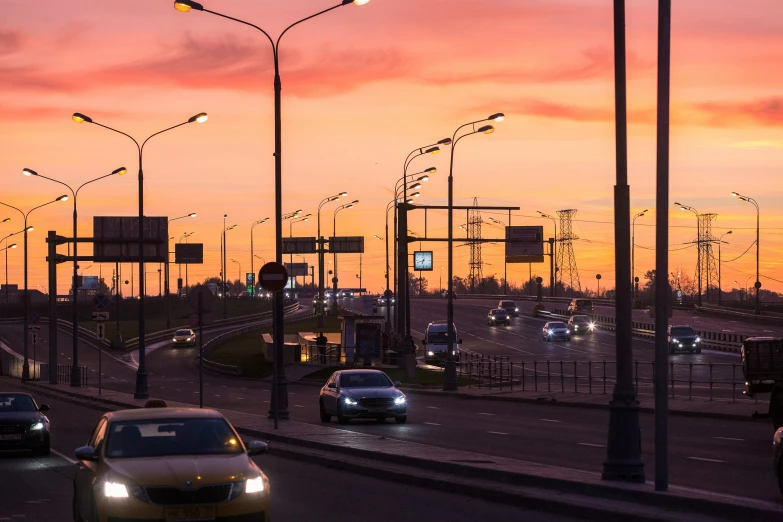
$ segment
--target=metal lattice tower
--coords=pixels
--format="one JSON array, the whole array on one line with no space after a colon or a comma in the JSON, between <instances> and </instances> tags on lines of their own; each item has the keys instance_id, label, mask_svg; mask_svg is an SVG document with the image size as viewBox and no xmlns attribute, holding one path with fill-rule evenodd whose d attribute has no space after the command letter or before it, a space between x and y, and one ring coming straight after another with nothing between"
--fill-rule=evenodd
<instances>
[{"instance_id":1,"label":"metal lattice tower","mask_svg":"<svg viewBox=\"0 0 783 522\"><path fill-rule=\"evenodd\" d=\"M481 241L482 237L482 226L483 222L480 212L476 210L470 210L468 217L468 242L470 246L470 263L469 261L470 270L471 292L475 292L475 285L480 284L483 278L482 245ZM474 198L474 206L478 206L478 198Z\"/></svg>"},{"instance_id":2,"label":"metal lattice tower","mask_svg":"<svg viewBox=\"0 0 783 522\"><path fill-rule=\"evenodd\" d=\"M558 239L559 244L557 252L558 280L564 284L564 288L571 287L572 291L576 291L581 292L581 288L572 241L580 239L572 233L572 220L577 211L575 208L557 211L560 222L560 236Z\"/></svg>"},{"instance_id":3,"label":"metal lattice tower","mask_svg":"<svg viewBox=\"0 0 783 522\"><path fill-rule=\"evenodd\" d=\"M705 298L709 300L710 296L710 288L716 289L718 285L718 271L717 260L714 253L713 242L717 240L712 234L711 229L712 222L717 218L717 213L698 214L699 221L698 244L699 254L698 259L701 266L697 266L697 277L701 277L703 291L705 292Z\"/></svg>"}]
</instances>

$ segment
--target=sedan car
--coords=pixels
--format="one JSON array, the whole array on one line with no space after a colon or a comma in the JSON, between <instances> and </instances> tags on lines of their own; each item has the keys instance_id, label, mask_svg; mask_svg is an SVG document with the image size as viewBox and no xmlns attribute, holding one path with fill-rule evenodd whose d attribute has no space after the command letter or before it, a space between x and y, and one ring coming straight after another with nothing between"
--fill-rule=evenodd
<instances>
[{"instance_id":1,"label":"sedan car","mask_svg":"<svg viewBox=\"0 0 783 522\"><path fill-rule=\"evenodd\" d=\"M513 300L501 300L498 305L498 308L502 308L508 312L509 316L518 317L519 315L519 309Z\"/></svg>"},{"instance_id":2,"label":"sedan car","mask_svg":"<svg viewBox=\"0 0 783 522\"><path fill-rule=\"evenodd\" d=\"M587 315L575 315L570 317L567 325L572 335L592 335L595 329L595 325Z\"/></svg>"},{"instance_id":3,"label":"sedan car","mask_svg":"<svg viewBox=\"0 0 783 522\"><path fill-rule=\"evenodd\" d=\"M347 424L351 419L370 418L383 422L392 416L399 425L407 421L407 409L406 396L397 387L401 383L393 381L383 372L379 370L360 370L343 370L334 373L320 391L319 404L321 422L329 422L332 416L336 416L339 424Z\"/></svg>"},{"instance_id":4,"label":"sedan car","mask_svg":"<svg viewBox=\"0 0 783 522\"><path fill-rule=\"evenodd\" d=\"M182 329L176 331L173 337L172 344L174 347L181 346L196 346L196 334L193 330L187 329Z\"/></svg>"},{"instance_id":5,"label":"sedan car","mask_svg":"<svg viewBox=\"0 0 783 522\"><path fill-rule=\"evenodd\" d=\"M217 411L209 409L160 407L116 411L105 414L99 421L86 445L75 450L78 466L74 478L73 519L78 522L108 522L116 520L242 520L269 521L269 480L250 457L264 453L268 447L261 441L251 441L246 447L229 422Z\"/></svg>"},{"instance_id":6,"label":"sedan car","mask_svg":"<svg viewBox=\"0 0 783 522\"><path fill-rule=\"evenodd\" d=\"M773 440L773 470L777 479L780 493L783 495L783 426L776 431Z\"/></svg>"},{"instance_id":7,"label":"sedan car","mask_svg":"<svg viewBox=\"0 0 783 522\"><path fill-rule=\"evenodd\" d=\"M668 333L669 353L672 354L681 351L692 353L701 353L701 339L693 328L689 326L676 326L668 326Z\"/></svg>"},{"instance_id":8,"label":"sedan car","mask_svg":"<svg viewBox=\"0 0 783 522\"><path fill-rule=\"evenodd\" d=\"M559 339L563 339L569 341L571 340L571 333L569 330L567 325L561 321L550 321L545 324L542 331L543 340L546 342Z\"/></svg>"},{"instance_id":9,"label":"sedan car","mask_svg":"<svg viewBox=\"0 0 783 522\"><path fill-rule=\"evenodd\" d=\"M37 405L31 395L24 393L6 393L0 392L0 450L32 450L33 454L40 455L50 455L50 420L42 413L49 410L49 406L45 404Z\"/></svg>"},{"instance_id":10,"label":"sedan car","mask_svg":"<svg viewBox=\"0 0 783 522\"><path fill-rule=\"evenodd\" d=\"M510 325L510 318L508 312L501 308L496 309L492 309L488 312L487 319L487 325L495 325L499 324Z\"/></svg>"}]
</instances>

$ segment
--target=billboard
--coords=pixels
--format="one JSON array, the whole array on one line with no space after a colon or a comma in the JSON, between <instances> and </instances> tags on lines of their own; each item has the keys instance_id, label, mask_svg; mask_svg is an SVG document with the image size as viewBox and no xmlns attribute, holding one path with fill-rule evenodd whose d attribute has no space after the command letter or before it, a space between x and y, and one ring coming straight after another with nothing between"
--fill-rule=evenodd
<instances>
[{"instance_id":1,"label":"billboard","mask_svg":"<svg viewBox=\"0 0 783 522\"><path fill-rule=\"evenodd\" d=\"M135 216L120 216L116 217L94 216L93 221L93 228L94 246L93 261L97 263L110 262L133 262L139 260L139 218ZM144 262L166 262L168 246L168 219L164 217L147 217L143 218Z\"/></svg>"},{"instance_id":2,"label":"billboard","mask_svg":"<svg viewBox=\"0 0 783 522\"><path fill-rule=\"evenodd\" d=\"M414 257L414 271L433 271L433 251L416 251L413 253Z\"/></svg>"},{"instance_id":3,"label":"billboard","mask_svg":"<svg viewBox=\"0 0 783 522\"><path fill-rule=\"evenodd\" d=\"M98 290L98 285L99 283L98 276L78 276L77 281L79 290Z\"/></svg>"},{"instance_id":4,"label":"billboard","mask_svg":"<svg viewBox=\"0 0 783 522\"><path fill-rule=\"evenodd\" d=\"M544 263L543 231L543 226L506 226L506 263Z\"/></svg>"},{"instance_id":5,"label":"billboard","mask_svg":"<svg viewBox=\"0 0 783 522\"><path fill-rule=\"evenodd\" d=\"M177 243L175 246L175 264L203 264L203 244L197 244L199 243L191 244Z\"/></svg>"},{"instance_id":6,"label":"billboard","mask_svg":"<svg viewBox=\"0 0 783 522\"><path fill-rule=\"evenodd\" d=\"M254 295L255 294L254 290L255 284L255 273L251 272L250 273L246 273L246 279L245 283L247 291Z\"/></svg>"},{"instance_id":7,"label":"billboard","mask_svg":"<svg viewBox=\"0 0 783 522\"><path fill-rule=\"evenodd\" d=\"M316 241L316 237L295 237L291 238L282 238L283 244L283 254L304 254L315 253L317 252Z\"/></svg>"},{"instance_id":8,"label":"billboard","mask_svg":"<svg viewBox=\"0 0 783 522\"><path fill-rule=\"evenodd\" d=\"M309 268L307 263L285 263L286 270L288 271L289 277L307 276Z\"/></svg>"},{"instance_id":9,"label":"billboard","mask_svg":"<svg viewBox=\"0 0 783 522\"><path fill-rule=\"evenodd\" d=\"M338 237L329 237L329 253L364 253L364 236L342 236Z\"/></svg>"}]
</instances>

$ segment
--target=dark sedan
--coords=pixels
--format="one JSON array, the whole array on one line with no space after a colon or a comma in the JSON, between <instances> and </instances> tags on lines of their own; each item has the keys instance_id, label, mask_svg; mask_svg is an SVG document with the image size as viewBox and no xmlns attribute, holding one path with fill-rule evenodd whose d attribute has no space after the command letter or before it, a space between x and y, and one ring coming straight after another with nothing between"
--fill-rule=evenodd
<instances>
[{"instance_id":1,"label":"dark sedan","mask_svg":"<svg viewBox=\"0 0 783 522\"><path fill-rule=\"evenodd\" d=\"M668 327L668 333L669 353L674 354L679 351L693 353L701 353L701 340L696 331L691 326L680 326L674 325Z\"/></svg>"},{"instance_id":2,"label":"dark sedan","mask_svg":"<svg viewBox=\"0 0 783 522\"><path fill-rule=\"evenodd\" d=\"M561 321L550 321L545 324L542 330L542 336L544 341L547 342L559 339L563 339L567 341L571 341L571 333L566 324Z\"/></svg>"},{"instance_id":3,"label":"dark sedan","mask_svg":"<svg viewBox=\"0 0 783 522\"><path fill-rule=\"evenodd\" d=\"M595 325L587 315L575 315L570 317L568 323L568 327L573 335L592 335L594 331Z\"/></svg>"},{"instance_id":4,"label":"dark sedan","mask_svg":"<svg viewBox=\"0 0 783 522\"><path fill-rule=\"evenodd\" d=\"M407 408L406 397L397 387L400 383L394 382L383 372L379 370L343 370L334 373L321 390L319 400L320 417L322 422L329 422L334 414L340 424L346 424L352 419L370 418L382 422L392 416L399 425L407 421Z\"/></svg>"},{"instance_id":5,"label":"dark sedan","mask_svg":"<svg viewBox=\"0 0 783 522\"><path fill-rule=\"evenodd\" d=\"M487 319L487 324L491 326L499 324L510 325L510 318L508 312L501 308L493 309L488 312Z\"/></svg>"},{"instance_id":6,"label":"dark sedan","mask_svg":"<svg viewBox=\"0 0 783 522\"><path fill-rule=\"evenodd\" d=\"M50 451L50 421L42 412L48 411L49 407L44 404L38 406L30 395L25 393L6 393L0 392L0 450L32 450L35 455L48 455Z\"/></svg>"}]
</instances>

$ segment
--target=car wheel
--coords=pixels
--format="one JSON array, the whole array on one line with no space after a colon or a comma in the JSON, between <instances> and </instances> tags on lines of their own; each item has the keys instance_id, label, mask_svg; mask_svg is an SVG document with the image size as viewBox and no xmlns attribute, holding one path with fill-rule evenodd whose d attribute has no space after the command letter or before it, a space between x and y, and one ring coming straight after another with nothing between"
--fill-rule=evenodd
<instances>
[{"instance_id":1,"label":"car wheel","mask_svg":"<svg viewBox=\"0 0 783 522\"><path fill-rule=\"evenodd\" d=\"M336 416L339 424L343 425L348 424L350 419L342 415L342 406L338 405L336 412Z\"/></svg>"},{"instance_id":2,"label":"car wheel","mask_svg":"<svg viewBox=\"0 0 783 522\"><path fill-rule=\"evenodd\" d=\"M407 415L404 415L400 416L396 416L395 418L395 422L398 424L405 424L407 420Z\"/></svg>"},{"instance_id":3,"label":"car wheel","mask_svg":"<svg viewBox=\"0 0 783 522\"><path fill-rule=\"evenodd\" d=\"M319 402L320 418L321 422L327 423L331 421L331 415L327 414L322 400Z\"/></svg>"}]
</instances>

